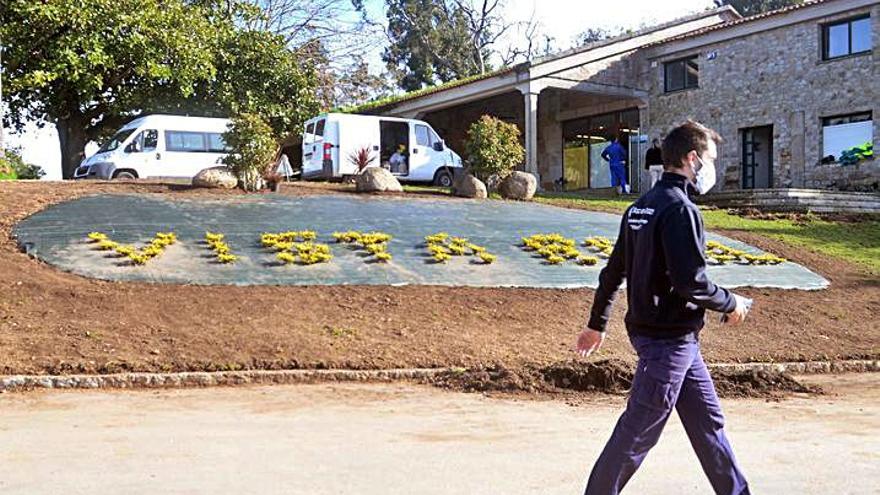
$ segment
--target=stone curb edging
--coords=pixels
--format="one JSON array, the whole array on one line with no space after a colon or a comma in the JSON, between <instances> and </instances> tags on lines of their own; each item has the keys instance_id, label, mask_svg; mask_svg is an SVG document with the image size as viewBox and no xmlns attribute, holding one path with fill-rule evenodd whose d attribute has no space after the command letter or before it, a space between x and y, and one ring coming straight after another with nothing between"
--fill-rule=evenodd
<instances>
[{"instance_id":1,"label":"stone curb edging","mask_svg":"<svg viewBox=\"0 0 880 495\"><path fill-rule=\"evenodd\" d=\"M720 363L707 365L711 369L737 371L763 371L793 374L822 374L847 373L880 372L880 360L848 360L846 361L817 361L773 363Z\"/></svg>"},{"instance_id":2,"label":"stone curb edging","mask_svg":"<svg viewBox=\"0 0 880 495\"><path fill-rule=\"evenodd\" d=\"M329 382L355 382L398 381L428 378L453 369L451 368L416 368L411 369L361 370L257 370L206 372L157 373L130 373L99 375L20 375L0 376L0 392L27 390L38 388L57 389L100 389L186 388L258 384L287 384ZM711 370L728 370L736 372L782 372L794 374L807 374L880 372L880 360L851 360L847 361L821 361L778 363L721 363L708 365Z\"/></svg>"}]
</instances>

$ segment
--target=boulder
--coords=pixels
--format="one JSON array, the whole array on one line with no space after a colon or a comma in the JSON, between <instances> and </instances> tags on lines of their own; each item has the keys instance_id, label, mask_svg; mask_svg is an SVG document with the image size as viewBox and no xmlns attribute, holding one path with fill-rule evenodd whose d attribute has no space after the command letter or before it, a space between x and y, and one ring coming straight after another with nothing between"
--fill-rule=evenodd
<instances>
[{"instance_id":1,"label":"boulder","mask_svg":"<svg viewBox=\"0 0 880 495\"><path fill-rule=\"evenodd\" d=\"M474 176L470 174L462 174L453 184L452 191L453 195L461 197L483 199L487 198L487 189L485 184Z\"/></svg>"},{"instance_id":2,"label":"boulder","mask_svg":"<svg viewBox=\"0 0 880 495\"><path fill-rule=\"evenodd\" d=\"M204 169L199 172L193 177L192 184L195 187L234 189L238 183L238 179L225 167L221 166L219 167L213 167Z\"/></svg>"},{"instance_id":3,"label":"boulder","mask_svg":"<svg viewBox=\"0 0 880 495\"><path fill-rule=\"evenodd\" d=\"M519 171L514 171L503 180L499 187L499 192L503 198L507 199L522 200L528 200L533 197L537 189L537 180L533 174Z\"/></svg>"},{"instance_id":4,"label":"boulder","mask_svg":"<svg viewBox=\"0 0 880 495\"><path fill-rule=\"evenodd\" d=\"M355 177L356 192L403 192L403 188L397 179L393 176L391 172L381 167L369 167Z\"/></svg>"},{"instance_id":5,"label":"boulder","mask_svg":"<svg viewBox=\"0 0 880 495\"><path fill-rule=\"evenodd\" d=\"M492 174L486 179L485 184L489 193L493 193L498 192L499 187L502 179L498 174Z\"/></svg>"}]
</instances>

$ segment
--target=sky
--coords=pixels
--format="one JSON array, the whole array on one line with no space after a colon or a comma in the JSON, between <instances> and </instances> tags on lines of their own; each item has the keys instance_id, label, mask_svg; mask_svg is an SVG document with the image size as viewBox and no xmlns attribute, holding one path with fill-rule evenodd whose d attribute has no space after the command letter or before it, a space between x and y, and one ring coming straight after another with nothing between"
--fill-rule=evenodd
<instances>
[{"instance_id":1,"label":"sky","mask_svg":"<svg viewBox=\"0 0 880 495\"><path fill-rule=\"evenodd\" d=\"M527 21L534 16L534 20L540 23L539 31L553 37L557 48L563 50L572 46L578 34L589 28L603 27L610 30L621 29L637 29L642 26L661 23L714 6L712 0L622 0L618 3L606 0L506 0L504 18L514 23ZM21 149L24 160L40 165L48 173L43 179L56 180L61 178L60 155L57 133L52 125L39 129L32 123L23 134L14 134L5 129L7 144ZM366 0L368 11L374 19L382 19L384 15L384 0ZM378 71L382 67L379 50L372 57L369 64ZM98 146L93 143L87 148L87 155L94 153Z\"/></svg>"}]
</instances>

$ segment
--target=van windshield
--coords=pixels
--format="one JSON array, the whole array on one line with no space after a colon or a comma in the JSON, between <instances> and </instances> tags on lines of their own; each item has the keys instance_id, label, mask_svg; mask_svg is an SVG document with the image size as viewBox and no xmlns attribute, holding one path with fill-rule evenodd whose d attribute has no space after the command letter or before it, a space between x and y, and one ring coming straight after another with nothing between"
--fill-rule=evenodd
<instances>
[{"instance_id":1,"label":"van windshield","mask_svg":"<svg viewBox=\"0 0 880 495\"><path fill-rule=\"evenodd\" d=\"M112 151L118 148L136 129L125 129L116 133L110 140L106 142L99 148L98 153Z\"/></svg>"}]
</instances>

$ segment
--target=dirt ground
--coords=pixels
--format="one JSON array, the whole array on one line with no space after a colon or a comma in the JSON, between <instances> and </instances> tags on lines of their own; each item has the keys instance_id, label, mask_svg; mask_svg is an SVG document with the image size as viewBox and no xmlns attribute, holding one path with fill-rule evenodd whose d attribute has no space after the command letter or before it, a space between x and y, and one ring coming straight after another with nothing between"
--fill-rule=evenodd
<instances>
[{"instance_id":1,"label":"dirt ground","mask_svg":"<svg viewBox=\"0 0 880 495\"><path fill-rule=\"evenodd\" d=\"M4 466L0 492L11 495L123 493L128 494L176 494L235 493L288 494L568 494L581 493L586 478L624 406L622 397L597 395L573 406L560 401L486 398L479 394L459 394L402 383L386 384L339 384L149 391L51 391L0 395L0 465ZM802 394L782 401L723 400L728 436L754 494L876 494L880 481L880 374L871 374L806 377L830 392L820 398ZM712 493L678 419L671 417L660 440L627 487L626 494L699 494Z\"/></svg>"},{"instance_id":2,"label":"dirt ground","mask_svg":"<svg viewBox=\"0 0 880 495\"><path fill-rule=\"evenodd\" d=\"M193 190L184 185L142 182L127 183L71 182L0 182L0 374L43 373L309 368L475 367L502 366L512 369L548 365L571 359L575 336L583 325L594 294L589 289L565 290L415 286L401 287L332 286L328 287L257 286L253 287L161 285L99 281L64 273L21 253L9 233L16 222L54 203L89 194L112 193L161 194L170 197L241 195L238 191ZM755 235L723 232L807 266L831 280L831 289L815 292L747 288L741 292L757 301L748 325L733 329L721 327L713 317L703 333L704 355L713 362L873 358L880 356L880 282L850 265ZM620 297L607 342L596 358L632 360L622 320L626 297ZM350 188L343 185L297 184L286 187L282 194L340 194Z\"/></svg>"}]
</instances>

